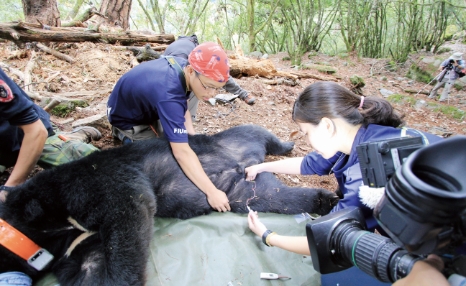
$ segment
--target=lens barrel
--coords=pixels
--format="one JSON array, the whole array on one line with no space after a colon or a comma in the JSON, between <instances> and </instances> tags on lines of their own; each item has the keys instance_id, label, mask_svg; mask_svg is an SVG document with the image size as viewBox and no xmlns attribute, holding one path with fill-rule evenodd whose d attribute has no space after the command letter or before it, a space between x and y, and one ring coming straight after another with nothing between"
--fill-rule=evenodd
<instances>
[{"instance_id":1,"label":"lens barrel","mask_svg":"<svg viewBox=\"0 0 466 286\"><path fill-rule=\"evenodd\" d=\"M366 273L374 277L383 282L393 282L404 277L410 272L414 262L421 258L408 254L408 252L396 244L389 238L365 231L352 228L352 231L345 231L345 235L335 235L334 238L341 238L340 242L336 242L341 247L340 251L344 255L344 259L350 261L356 266Z\"/></svg>"}]
</instances>

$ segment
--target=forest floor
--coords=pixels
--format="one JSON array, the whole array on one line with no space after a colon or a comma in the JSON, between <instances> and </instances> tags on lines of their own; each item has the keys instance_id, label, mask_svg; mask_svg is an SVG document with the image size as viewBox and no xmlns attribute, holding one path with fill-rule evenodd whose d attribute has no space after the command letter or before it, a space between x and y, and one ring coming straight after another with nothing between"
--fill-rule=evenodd
<instances>
[{"instance_id":1,"label":"forest floor","mask_svg":"<svg viewBox=\"0 0 466 286\"><path fill-rule=\"evenodd\" d=\"M332 57L319 53L309 59L307 53L303 58L303 63L327 64L337 69L337 73L333 75L321 74L316 70L306 70L315 74L334 78L336 82L351 89L349 78L354 75L364 78L366 85L362 89L363 95L381 97L380 89L387 89L403 96L404 100L393 102L394 107L406 116L407 126L429 132L447 135L466 134L466 118L457 119L445 114L439 108L466 110L466 91L453 89L449 101L440 103L430 99L424 94L407 94L405 90L429 91L433 87L407 78L406 74L409 66L401 66L395 71L389 71L385 68L388 61L383 59L358 58L349 56L345 58ZM113 86L120 77L131 68L130 63L134 56L130 51L116 49L109 44L79 43L77 44L54 44L53 47L77 60L72 64L40 51L36 51L35 66L33 70L33 90L39 94L43 91L60 93L87 90L87 91L108 90L105 94L96 94L87 108L78 108L63 118L52 116L52 120L64 130L69 131L74 120L88 117L98 113L106 113L102 109ZM236 80L241 86L257 99L255 105L251 106L237 99L231 103L213 105L204 102L200 103L195 128L197 133L212 134L242 124L256 124L266 128L283 140L294 140L296 144L289 157L303 156L312 150L297 131L298 127L291 119L292 106L299 93L307 86L317 81L313 79L300 79L297 86L277 85L270 85L263 82L264 78L254 77L243 77ZM23 72L31 57L31 51L19 50L10 42L0 42L0 61ZM278 175L287 184L293 186L299 185L304 186L321 187L333 190L337 187L334 177L328 176L319 177L313 176ZM97 127L103 134L102 140L92 143L101 149L112 148L120 145L119 141L114 141L108 128ZM268 56L278 70L299 72L292 67L289 61L283 60L287 53L281 53ZM285 158L281 156L267 156L267 161ZM7 72L21 87L23 83L14 75ZM422 54L412 55L411 62L418 61ZM461 46L452 51L466 52L466 48ZM449 53L443 57L449 58Z\"/></svg>"}]
</instances>

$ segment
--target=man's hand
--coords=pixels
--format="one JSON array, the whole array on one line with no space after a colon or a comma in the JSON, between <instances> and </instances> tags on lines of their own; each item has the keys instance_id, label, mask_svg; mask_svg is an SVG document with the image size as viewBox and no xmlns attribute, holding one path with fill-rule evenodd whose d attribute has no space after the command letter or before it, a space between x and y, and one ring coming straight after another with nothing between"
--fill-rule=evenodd
<instances>
[{"instance_id":1,"label":"man's hand","mask_svg":"<svg viewBox=\"0 0 466 286\"><path fill-rule=\"evenodd\" d=\"M178 143L170 142L173 154L178 163L185 174L207 197L208 202L212 208L220 212L230 211L231 210L228 199L225 193L217 189L213 183L210 180L204 171L197 156L187 143Z\"/></svg>"},{"instance_id":2,"label":"man's hand","mask_svg":"<svg viewBox=\"0 0 466 286\"><path fill-rule=\"evenodd\" d=\"M229 211L232 209L230 207L228 198L225 193L219 190L207 196L208 203L209 203L211 207L219 212L224 212Z\"/></svg>"},{"instance_id":3,"label":"man's hand","mask_svg":"<svg viewBox=\"0 0 466 286\"><path fill-rule=\"evenodd\" d=\"M6 201L6 198L8 194L8 192L4 190L3 190L1 191L0 192L0 203L2 203Z\"/></svg>"},{"instance_id":4,"label":"man's hand","mask_svg":"<svg viewBox=\"0 0 466 286\"><path fill-rule=\"evenodd\" d=\"M447 280L440 271L443 269L444 265L443 261L439 256L431 254L424 260L420 260L415 263L410 273L406 277L395 282L392 286L417 286L415 285L424 286L430 285L435 286L448 286L449 284Z\"/></svg>"}]
</instances>

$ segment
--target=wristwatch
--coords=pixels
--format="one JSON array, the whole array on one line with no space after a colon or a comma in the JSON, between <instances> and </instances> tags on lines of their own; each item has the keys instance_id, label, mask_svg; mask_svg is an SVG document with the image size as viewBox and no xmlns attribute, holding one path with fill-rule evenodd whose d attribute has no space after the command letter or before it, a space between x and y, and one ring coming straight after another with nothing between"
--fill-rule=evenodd
<instances>
[{"instance_id":1,"label":"wristwatch","mask_svg":"<svg viewBox=\"0 0 466 286\"><path fill-rule=\"evenodd\" d=\"M0 191L4 191L3 190L7 191L12 189L13 187L6 186L4 185L0 185Z\"/></svg>"},{"instance_id":2,"label":"wristwatch","mask_svg":"<svg viewBox=\"0 0 466 286\"><path fill-rule=\"evenodd\" d=\"M262 238L262 242L269 247L273 246L271 245L270 244L267 238L270 236L268 235L272 235L276 234L276 233L270 230L267 230L263 233Z\"/></svg>"}]
</instances>

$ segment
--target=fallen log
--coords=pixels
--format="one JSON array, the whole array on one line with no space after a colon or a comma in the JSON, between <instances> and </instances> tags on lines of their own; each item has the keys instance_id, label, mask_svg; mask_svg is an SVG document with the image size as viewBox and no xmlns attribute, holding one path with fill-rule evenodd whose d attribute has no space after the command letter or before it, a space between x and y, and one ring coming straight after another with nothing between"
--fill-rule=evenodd
<instances>
[{"instance_id":1,"label":"fallen log","mask_svg":"<svg viewBox=\"0 0 466 286\"><path fill-rule=\"evenodd\" d=\"M40 92L41 96L48 97L56 97L71 98L80 97L93 96L93 97L101 95L108 95L111 93L112 89L104 89L100 90L95 90L87 91L83 90L83 91L68 92L58 93L44 92Z\"/></svg>"},{"instance_id":2,"label":"fallen log","mask_svg":"<svg viewBox=\"0 0 466 286\"><path fill-rule=\"evenodd\" d=\"M146 61L148 61L160 58L161 54L155 51L151 48L150 44L147 44L143 47L136 47L126 48L131 51L132 51L134 56L135 56L139 63Z\"/></svg>"},{"instance_id":3,"label":"fallen log","mask_svg":"<svg viewBox=\"0 0 466 286\"><path fill-rule=\"evenodd\" d=\"M33 49L31 52L31 57L27 64L26 65L24 73L24 91L29 92L33 92L33 88L31 84L32 82L32 78L31 80L32 75L32 71L35 65L35 53Z\"/></svg>"},{"instance_id":4,"label":"fallen log","mask_svg":"<svg viewBox=\"0 0 466 286\"><path fill-rule=\"evenodd\" d=\"M296 72L292 72L290 73L300 78L310 78L325 81L337 81L337 79L332 77L327 77L314 74L301 72L301 73Z\"/></svg>"},{"instance_id":5,"label":"fallen log","mask_svg":"<svg viewBox=\"0 0 466 286\"><path fill-rule=\"evenodd\" d=\"M431 93L427 91L423 91L421 90L422 91L407 89L406 89L403 91L407 93L422 94L428 95Z\"/></svg>"},{"instance_id":6,"label":"fallen log","mask_svg":"<svg viewBox=\"0 0 466 286\"><path fill-rule=\"evenodd\" d=\"M111 46L111 49L116 50L127 50L138 49L142 47L143 46ZM158 45L154 46L150 45L151 49L155 51L163 51L169 46L167 45Z\"/></svg>"},{"instance_id":7,"label":"fallen log","mask_svg":"<svg viewBox=\"0 0 466 286\"><path fill-rule=\"evenodd\" d=\"M295 80L299 77L291 73L282 71L277 71L272 61L268 59L257 60L245 57L234 55L229 55L230 71L230 75L234 77L238 78L242 76L256 76L268 78L270 79L276 77L283 77Z\"/></svg>"},{"instance_id":8,"label":"fallen log","mask_svg":"<svg viewBox=\"0 0 466 286\"><path fill-rule=\"evenodd\" d=\"M296 80L285 79L283 78L278 78L280 79L264 80L262 81L263 83L271 85L282 85L295 86L299 83L296 82Z\"/></svg>"},{"instance_id":9,"label":"fallen log","mask_svg":"<svg viewBox=\"0 0 466 286\"><path fill-rule=\"evenodd\" d=\"M35 24L22 22L11 22L9 23L0 23L0 38L10 40L16 43L27 42L83 42L87 41L92 42L103 42L111 44L120 43L123 45L129 45L139 43L150 43L169 44L175 40L174 35L170 34L146 35L136 34L129 31L122 33L100 33L88 30L86 28L74 27L53 27L43 26L39 24Z\"/></svg>"},{"instance_id":10,"label":"fallen log","mask_svg":"<svg viewBox=\"0 0 466 286\"><path fill-rule=\"evenodd\" d=\"M21 71L15 68L14 68L7 64L3 62L0 62L0 67L5 70L9 71L10 73L15 75L22 81L24 81L24 73Z\"/></svg>"},{"instance_id":11,"label":"fallen log","mask_svg":"<svg viewBox=\"0 0 466 286\"><path fill-rule=\"evenodd\" d=\"M35 43L35 46L41 50L52 55L53 55L58 58L66 61L70 63L74 63L76 61L71 57L69 56L54 50L47 47L39 43Z\"/></svg>"}]
</instances>

